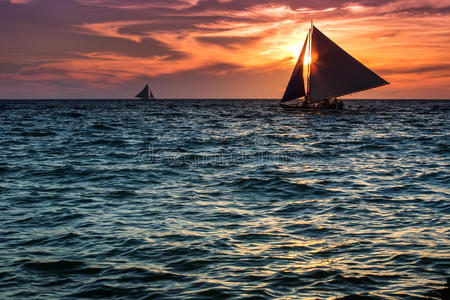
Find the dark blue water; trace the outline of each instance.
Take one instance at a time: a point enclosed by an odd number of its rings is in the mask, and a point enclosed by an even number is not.
[[[87,101],[0,101],[0,260],[0,299],[59,299],[78,298],[135,299],[168,298],[200,299],[241,298],[253,299],[292,298],[332,299],[353,295],[376,299],[438,299],[450,273],[450,101],[347,101],[348,111],[336,113],[285,113],[269,108],[273,101],[225,100]]]

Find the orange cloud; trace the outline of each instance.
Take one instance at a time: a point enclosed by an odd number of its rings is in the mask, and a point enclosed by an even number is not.
[[[10,0],[10,3],[15,4],[27,4],[31,2],[31,0]]]
[[[150,24],[155,22],[149,21],[119,21],[115,22],[95,23],[87,23],[77,26],[79,33],[96,35],[108,37],[127,39],[136,42],[140,42],[144,36],[136,34],[129,34],[121,33],[120,31],[122,28],[134,25]]]

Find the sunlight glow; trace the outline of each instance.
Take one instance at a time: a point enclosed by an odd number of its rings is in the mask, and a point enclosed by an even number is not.
[[[292,59],[294,63],[296,63],[301,53],[301,49],[302,45],[300,45],[297,43],[294,45],[292,45],[288,46],[289,53],[292,53]]]
[[[310,52],[311,54],[310,48],[310,44],[308,41],[307,46],[305,50],[305,53],[303,61],[303,66],[308,67],[304,69],[306,69],[311,65],[311,57]]]
[[[303,78],[304,82],[305,94],[308,95],[309,83],[309,78],[311,66],[311,39],[311,35],[310,35],[307,42],[304,56],[303,61]]]

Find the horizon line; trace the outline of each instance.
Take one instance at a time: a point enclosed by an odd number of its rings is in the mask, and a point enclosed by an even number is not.
[[[0,98],[0,101],[46,101],[59,100],[63,101],[78,100],[92,100],[97,101],[114,100],[127,100],[149,102],[163,100],[250,100],[267,101],[282,100],[279,98],[158,98],[149,100],[145,99],[127,98]],[[430,100],[445,101],[449,101],[450,98],[339,98],[339,100],[350,101],[369,101],[371,100],[376,101],[383,100],[381,101],[390,100],[399,100],[426,101]]]

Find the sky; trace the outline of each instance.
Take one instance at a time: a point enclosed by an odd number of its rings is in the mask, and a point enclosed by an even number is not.
[[[413,98],[450,99],[450,0],[279,0],[275,1],[249,0],[0,0],[0,99],[61,98],[132,98],[148,81],[157,98],[281,98],[306,36],[311,20],[326,35],[354,57],[388,81],[390,85],[350,95],[345,98],[377,98],[404,99]]]

